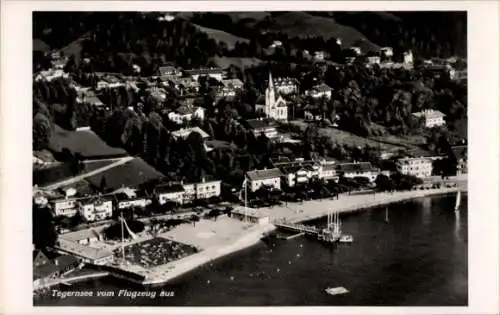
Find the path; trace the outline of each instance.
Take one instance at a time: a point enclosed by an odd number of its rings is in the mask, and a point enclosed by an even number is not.
[[[122,158],[113,163],[87,173],[83,174],[52,184],[41,188],[41,189],[46,190],[53,190],[82,180],[86,178],[100,173],[108,170],[117,166],[122,165],[134,159],[134,157],[128,156],[123,158]]]

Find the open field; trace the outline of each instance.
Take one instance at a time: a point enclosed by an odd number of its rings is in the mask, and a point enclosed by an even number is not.
[[[422,137],[417,136],[413,137],[401,137],[392,135],[388,135],[379,137],[374,137],[366,138],[358,136],[352,133],[334,128],[318,128],[320,134],[330,137],[335,142],[342,145],[357,146],[363,147],[366,145],[379,148],[383,151],[394,152],[399,150],[403,150],[409,154],[414,155],[421,155],[430,154],[428,152],[418,146],[423,141]],[[308,125],[303,121],[296,120],[289,123],[293,125],[301,127],[301,130],[305,130]]]
[[[216,57],[218,56],[211,58],[212,61],[220,67],[223,68],[228,68],[230,65],[234,65],[242,69],[259,65],[259,64],[263,63],[263,61],[257,58],[235,57]]]
[[[54,151],[59,152],[65,148],[67,148],[72,154],[79,153],[84,158],[113,157],[126,156],[127,152],[122,149],[109,146],[98,136],[93,131],[71,131],[65,130],[56,125],[50,143],[50,149]]]
[[[95,187],[99,187],[103,178],[105,178],[106,187],[110,189],[115,190],[123,186],[128,187],[128,186],[133,187],[147,182],[151,180],[159,179],[165,176],[139,158],[134,158],[133,160],[105,171],[91,176],[85,179]]]
[[[223,42],[227,44],[228,49],[233,49],[236,43],[237,42],[248,43],[249,41],[248,39],[242,38],[223,31],[211,28],[204,27],[196,24],[192,24],[201,31],[205,33],[211,38],[218,42]]]
[[[331,38],[337,38],[342,39],[342,47],[358,46],[364,51],[374,51],[378,49],[378,46],[370,41],[359,31],[352,27],[343,25],[330,18],[312,15],[305,12],[287,12],[274,17],[269,28],[270,31],[281,32],[285,33],[290,37],[315,37],[319,36],[327,40]]]

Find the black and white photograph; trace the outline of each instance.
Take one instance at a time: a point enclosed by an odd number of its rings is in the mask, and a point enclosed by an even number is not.
[[[32,208],[30,221],[33,307],[250,307],[279,306],[468,307],[470,303],[470,239],[469,211],[481,212],[469,204],[469,169],[470,101],[468,79],[470,44],[467,10],[365,10],[322,10],[320,6],[310,6],[311,11],[287,10],[285,3],[280,10],[187,11],[158,9],[152,11],[36,10],[31,13],[32,70],[31,93],[32,179]]]

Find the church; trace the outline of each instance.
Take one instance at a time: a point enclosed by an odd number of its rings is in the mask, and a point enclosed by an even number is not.
[[[268,87],[266,87],[264,104],[262,104],[262,100],[260,97],[255,107],[256,112],[264,113],[266,117],[271,119],[278,120],[288,120],[288,108],[286,103],[282,96],[277,93],[273,82],[271,73],[269,73],[269,78]],[[278,96],[275,95],[278,94]]]

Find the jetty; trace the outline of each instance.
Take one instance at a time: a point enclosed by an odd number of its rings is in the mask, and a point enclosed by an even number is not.
[[[342,233],[341,227],[341,223],[339,213],[335,213],[331,210],[327,215],[327,226],[324,228],[319,228],[315,226],[310,226],[302,224],[296,224],[285,221],[274,221],[273,224],[279,229],[289,232],[295,233],[296,234],[284,239],[291,239],[303,235],[312,236],[320,241],[330,243],[334,243],[338,242],[345,243],[351,243],[353,240],[352,236]]]

